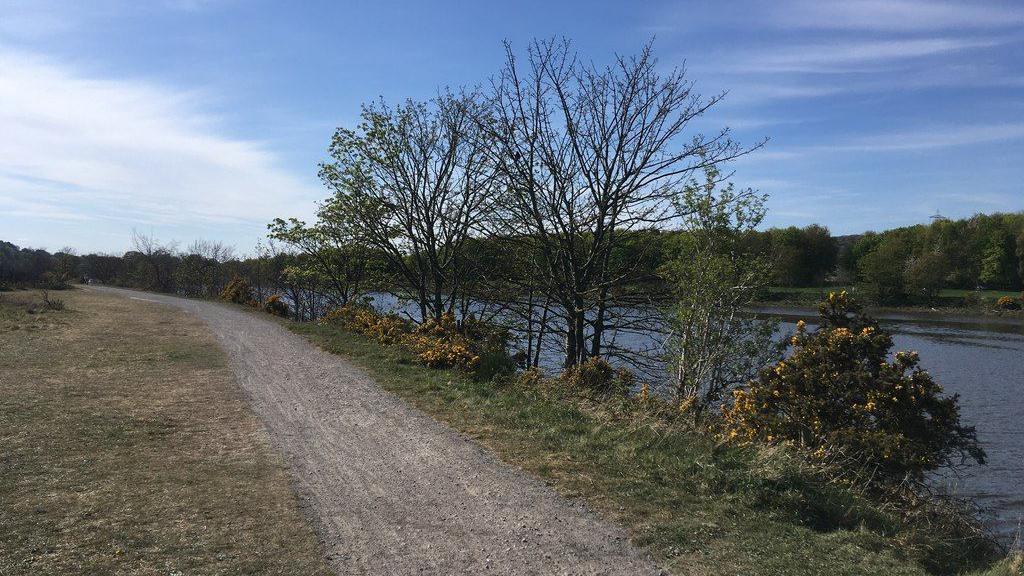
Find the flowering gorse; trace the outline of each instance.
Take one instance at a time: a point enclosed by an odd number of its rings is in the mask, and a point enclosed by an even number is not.
[[[807,451],[814,459],[851,461],[877,482],[897,481],[907,476],[920,480],[925,472],[956,463],[966,457],[982,462],[985,456],[975,437],[974,428],[960,425],[957,395],[943,396],[941,387],[920,367],[917,353],[901,351],[889,358],[893,339],[843,293],[833,294],[820,307],[820,327],[810,332],[802,321],[791,339],[791,354],[762,372],[747,386],[734,391],[732,403],[722,409],[726,437],[735,441],[788,442]]]
[[[428,366],[438,368],[456,367],[471,371],[476,367],[480,360],[480,356],[473,351],[471,342],[459,331],[454,316],[450,314],[445,314],[438,320],[431,319],[419,325],[412,333],[403,336],[402,343],[413,351],[421,361]]]
[[[1003,296],[998,299],[996,303],[996,308],[1003,310],[1020,310],[1024,301],[1024,295],[1020,299],[1007,296]]]
[[[281,317],[287,317],[289,312],[289,305],[284,301],[280,295],[271,295],[263,304],[263,310],[273,315]]]
[[[505,341],[501,335],[494,334],[479,321],[468,317],[460,327],[453,314],[445,314],[439,319],[430,319],[416,326],[394,314],[383,315],[364,305],[349,305],[330,311],[318,321],[323,325],[336,325],[372,338],[385,345],[400,345],[410,350],[421,363],[433,368],[456,368],[472,372],[479,366],[482,354],[488,346],[502,347]]]
[[[236,274],[232,278],[223,289],[219,295],[219,299],[239,304],[245,304],[258,306],[258,302],[254,300],[251,288],[248,280]]]

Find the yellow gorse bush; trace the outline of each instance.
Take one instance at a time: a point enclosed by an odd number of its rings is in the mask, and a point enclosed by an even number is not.
[[[479,355],[475,354],[469,340],[460,332],[453,314],[445,314],[439,320],[431,319],[421,324],[411,333],[403,336],[402,343],[414,352],[421,362],[431,367],[440,368],[454,367],[469,370],[475,369],[480,360]]]
[[[251,288],[248,280],[236,274],[232,278],[223,289],[219,295],[219,299],[240,304],[247,304],[257,306],[259,303],[254,300]]]
[[[289,312],[289,307],[287,303],[283,301],[281,295],[270,295],[263,304],[263,310],[273,315],[283,317],[287,317]]]
[[[389,345],[399,343],[409,330],[409,323],[395,314],[381,315],[368,306],[350,304],[330,311],[317,321],[322,325],[336,325],[378,340],[382,344]]]
[[[480,358],[469,339],[461,333],[453,315],[447,313],[439,320],[430,319],[414,328],[406,321],[394,314],[382,315],[367,306],[343,306],[331,311],[318,320],[321,325],[334,324],[375,339],[383,345],[399,344],[409,349],[423,364],[435,368],[458,368],[472,371],[479,364]]]
[[[819,460],[852,459],[879,482],[896,481],[908,475],[920,479],[926,471],[951,464],[962,455],[983,462],[984,454],[976,440],[973,428],[960,425],[957,396],[942,396],[942,388],[919,366],[916,352],[899,351],[889,360],[893,339],[843,293],[832,294],[820,308],[821,322],[817,331],[808,331],[804,322],[798,323],[789,357],[762,371],[748,386],[734,391],[731,405],[723,408],[724,435],[730,440],[742,442],[790,442]]]
[[[998,299],[996,303],[996,307],[1003,310],[1017,310],[1021,309],[1024,298],[1019,299],[1008,296],[1003,296]]]

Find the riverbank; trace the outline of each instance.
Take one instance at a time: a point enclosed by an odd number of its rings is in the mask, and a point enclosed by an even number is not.
[[[63,304],[62,311],[44,306],[37,290],[0,294],[0,503],[0,574],[330,574],[317,540],[301,514],[282,461],[268,445],[265,432],[250,411],[216,342],[200,319],[174,309],[148,303],[144,293],[134,300],[79,289],[48,293],[51,300]]]
[[[1024,310],[1011,310],[1001,309],[996,305],[1000,298],[1020,299],[1022,294],[1018,292],[987,290],[943,289],[931,303],[913,303],[891,306],[869,306],[868,308],[877,318],[884,315],[907,314],[917,315],[922,317],[930,315],[949,315],[973,318],[1004,318],[1024,322]],[[817,303],[825,300],[830,292],[846,291],[856,296],[857,291],[855,286],[798,287],[772,287],[767,290],[767,295],[757,304],[764,307],[775,307],[816,310]]]
[[[330,326],[288,323],[288,327],[366,369],[381,386],[482,444],[501,459],[539,476],[567,497],[580,498],[606,516],[627,527],[634,542],[647,547],[675,574],[741,573],[746,574],[951,574],[984,569],[982,558],[964,558],[962,546],[941,539],[941,535],[924,527],[907,525],[884,506],[818,478],[814,471],[781,448],[738,448],[721,444],[712,433],[687,425],[680,417],[668,423],[631,398],[607,403],[568,394],[558,388],[532,387],[505,381],[479,382],[459,372],[427,369],[400,347],[385,347],[365,337]],[[986,574],[1017,574],[1006,562]]]
[[[873,317],[884,323],[894,324],[903,323],[969,328],[1020,333],[1024,333],[1024,316],[1012,311],[1006,314],[985,314],[970,310],[937,309],[878,307],[869,307],[864,308]],[[774,317],[784,321],[804,320],[812,324],[818,315],[817,307],[812,305],[767,303],[761,302],[750,309],[754,312]]]

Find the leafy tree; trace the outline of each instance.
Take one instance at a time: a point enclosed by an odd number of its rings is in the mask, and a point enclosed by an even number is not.
[[[450,314],[463,295],[462,263],[465,243],[482,225],[497,194],[497,180],[490,158],[490,143],[477,124],[481,113],[475,96],[445,94],[425,103],[410,102],[394,107],[381,103],[363,106],[361,123],[356,129],[338,128],[329,150],[333,161],[321,166],[320,177],[333,193],[321,212],[327,230],[340,220],[350,220],[358,225],[358,241],[382,254],[398,274],[397,296],[412,296],[418,304],[422,321]]]
[[[862,281],[859,288],[870,299],[879,304],[892,304],[900,302],[904,296],[904,272],[905,264],[908,254],[908,248],[901,237],[895,236],[885,236],[874,250],[862,257],[859,261],[859,270]]]
[[[1010,288],[1014,283],[1017,265],[1015,255],[1014,239],[1006,230],[997,229],[991,235],[982,256],[980,273],[978,279],[981,285],[994,288]]]
[[[1018,261],[1018,281],[1024,281],[1024,229],[1023,227],[1016,239],[1016,250]]]
[[[670,320],[669,357],[676,395],[699,416],[708,406],[717,405],[731,388],[749,381],[759,369],[777,358],[778,348],[772,341],[777,322],[756,317],[745,311],[771,279],[770,261],[763,255],[753,251],[750,234],[763,219],[765,197],[748,190],[736,191],[731,183],[718,192],[719,172],[713,168],[706,168],[705,182],[690,181],[678,209],[685,217],[688,234],[676,237],[684,243],[676,258],[663,267],[662,274],[674,286],[676,303]]]
[[[334,306],[343,306],[357,299],[364,292],[370,257],[368,248],[361,240],[357,213],[350,204],[328,201],[319,208],[317,224],[310,226],[294,218],[286,221],[278,218],[268,225],[270,238],[283,242],[299,251],[305,257],[294,262],[289,269],[289,273],[295,280],[301,275],[303,282],[312,286]]]
[[[833,271],[837,263],[838,253],[837,243],[826,227],[814,224],[803,228],[791,227],[783,229],[772,229],[769,233],[774,262],[775,282],[783,286],[809,286],[821,284],[827,275]]]
[[[930,252],[913,258],[908,262],[905,272],[905,291],[912,296],[922,298],[929,303],[933,302],[945,284],[949,269],[948,260],[944,255],[936,252]]]

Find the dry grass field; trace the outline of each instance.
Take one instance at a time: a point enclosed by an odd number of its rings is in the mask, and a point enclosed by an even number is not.
[[[248,409],[225,358],[200,320],[170,307],[77,289],[49,295],[63,300],[65,310],[43,308],[39,292],[0,293],[0,574],[328,574],[317,538],[301,514],[282,462],[270,447],[264,431]]]

